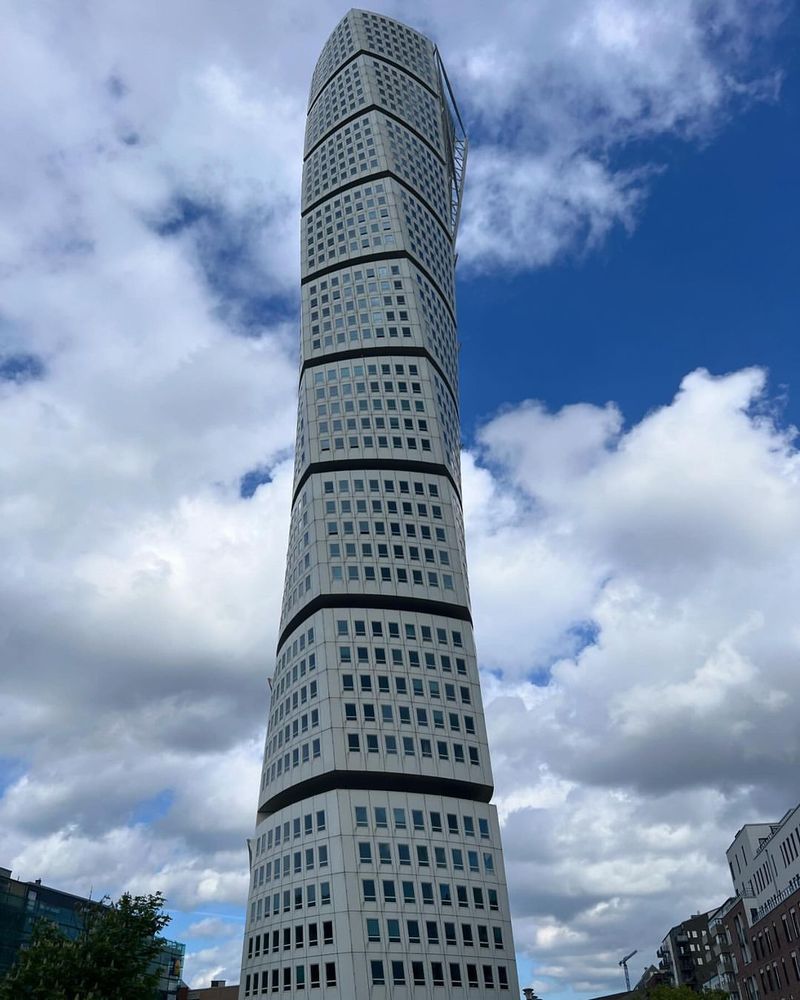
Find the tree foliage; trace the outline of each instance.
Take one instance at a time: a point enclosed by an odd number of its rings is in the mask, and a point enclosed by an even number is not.
[[[660,984],[644,989],[649,1000],[729,1000],[729,994],[721,990],[704,991],[699,993],[687,985],[677,986],[666,984]]]
[[[0,1000],[153,1000],[159,976],[156,961],[162,948],[155,938],[171,920],[163,911],[165,900],[162,894],[135,896],[125,893],[116,903],[88,904],[82,910],[83,927],[76,939],[71,940],[51,921],[37,920],[29,945],[19,953],[16,963],[0,983]]]

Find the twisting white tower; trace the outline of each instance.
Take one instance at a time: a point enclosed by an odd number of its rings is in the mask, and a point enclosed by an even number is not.
[[[313,74],[307,123],[302,196],[302,344],[294,494],[285,589],[255,834],[250,841],[251,881],[241,979],[241,998],[286,992],[361,1000],[378,998],[518,995],[508,901],[488,750],[471,623],[460,492],[457,350],[454,293],[455,250],[467,141],[438,52],[429,39],[388,17],[352,9],[328,39]]]

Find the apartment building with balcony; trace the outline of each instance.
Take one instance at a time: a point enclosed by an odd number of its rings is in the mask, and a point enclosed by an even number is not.
[[[709,930],[717,969],[709,984],[727,990],[733,1000],[800,1000],[800,805],[796,805],[775,823],[747,824],[740,830],[726,853],[735,892],[709,919]]]

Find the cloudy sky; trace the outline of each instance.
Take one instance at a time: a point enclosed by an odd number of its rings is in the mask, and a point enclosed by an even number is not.
[[[439,41],[472,137],[459,263],[465,494],[474,613],[523,980],[552,996],[590,995],[620,988],[619,956],[637,947],[636,975],[670,925],[728,895],[724,849],[743,822],[777,817],[797,801],[800,556],[800,366],[797,359],[798,118],[797,11],[785,0],[532,0],[494,3],[376,3]],[[287,537],[296,386],[301,149],[307,88],[316,55],[345,8],[327,0],[7,2],[0,73],[0,823],[0,866],[78,893],[164,890],[174,917],[172,934],[188,943],[187,979],[198,985],[218,976],[237,982],[247,883],[245,837],[252,828]]]

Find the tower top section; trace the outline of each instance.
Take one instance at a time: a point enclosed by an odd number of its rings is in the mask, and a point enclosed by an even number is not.
[[[437,80],[435,61],[436,47],[430,39],[413,29],[387,16],[353,8],[339,22],[327,40],[317,61],[312,79],[309,98],[309,109],[328,81],[343,65],[362,53],[369,53],[394,64],[416,77],[432,90],[436,90]]]
[[[455,238],[459,222],[468,144],[466,131],[435,42],[419,32],[385,15],[354,8],[345,15],[330,35],[315,66],[309,96],[305,148],[306,160],[336,131],[363,114],[374,110],[410,129],[445,166],[449,181],[448,226],[451,238]]]

